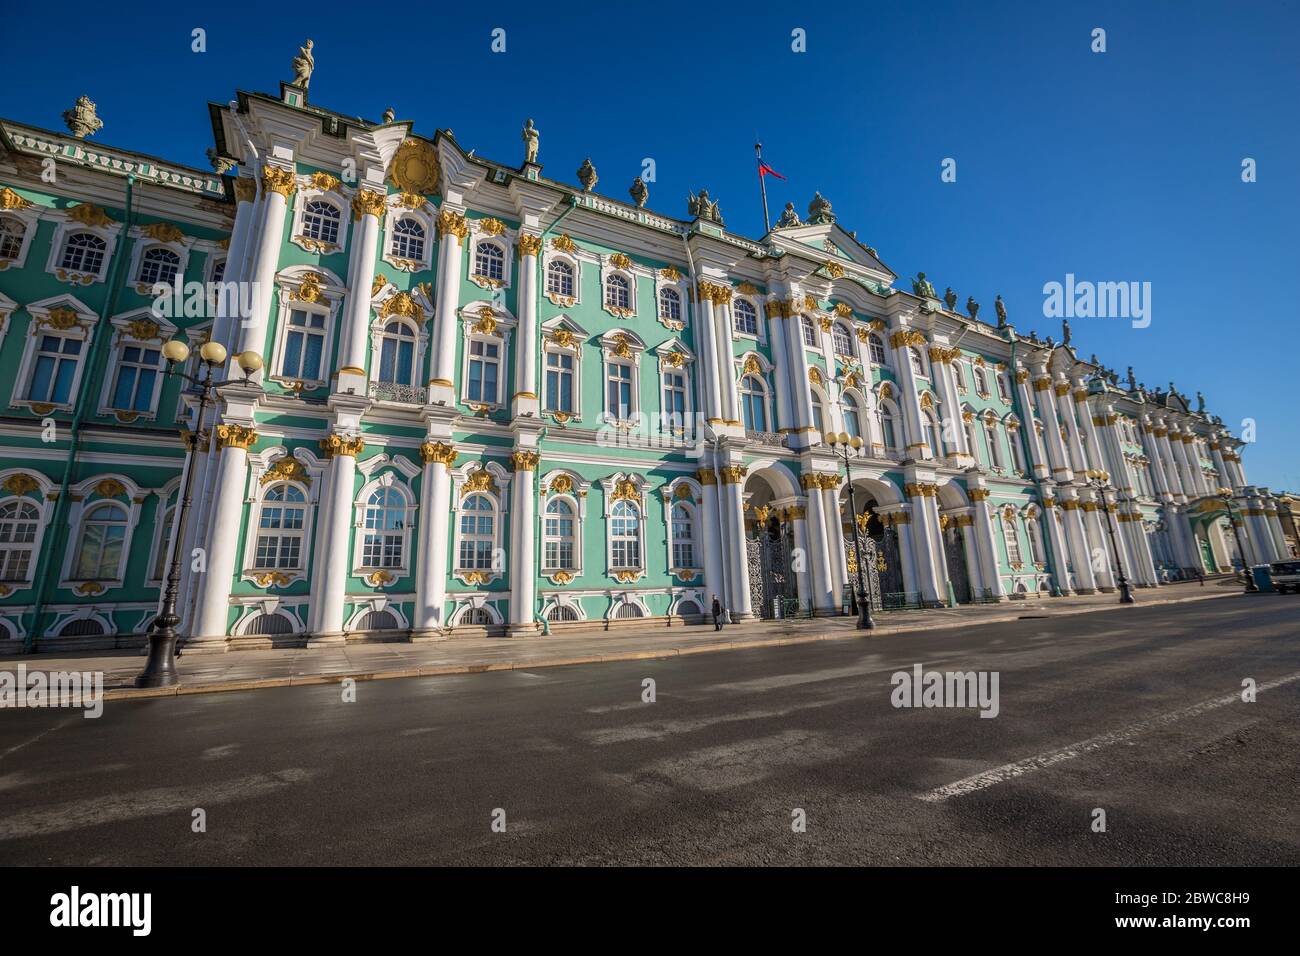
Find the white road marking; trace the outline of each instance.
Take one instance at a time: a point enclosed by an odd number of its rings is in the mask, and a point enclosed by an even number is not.
[[[917,795],[917,799],[927,802],[939,802],[978,791],[1037,770],[1120,743],[1187,718],[1196,716],[1227,705],[1241,702],[1240,692],[1230,694],[1198,703],[1189,707],[1132,724],[1119,730],[1097,736],[1045,753],[994,768]],[[1300,672],[1276,680],[1256,685],[1257,692],[1269,690],[1300,680]]]

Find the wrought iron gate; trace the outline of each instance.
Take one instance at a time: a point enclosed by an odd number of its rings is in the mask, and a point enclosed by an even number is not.
[[[746,541],[751,599],[754,613],[765,619],[771,619],[783,613],[785,602],[797,598],[794,576],[790,571],[789,552],[783,527],[763,529]]]
[[[956,602],[962,604],[970,603],[972,597],[966,559],[962,528],[949,527],[944,534],[944,548],[948,576]]]
[[[865,581],[873,610],[879,610],[883,607],[880,572],[880,554],[875,540],[868,535],[863,535],[865,554]],[[851,536],[845,536],[846,566],[848,573],[852,608],[856,614],[857,608],[858,574],[857,552],[856,543]]]

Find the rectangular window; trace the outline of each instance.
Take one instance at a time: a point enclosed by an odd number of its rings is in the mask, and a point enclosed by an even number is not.
[[[632,400],[632,368],[628,365],[610,362],[607,366],[607,413],[621,421],[625,421],[631,418],[634,408]]]
[[[29,401],[57,404],[65,404],[70,401],[72,384],[77,370],[83,343],[80,339],[43,334],[37,353],[28,394]]]
[[[1009,403],[1011,400],[1006,376],[1000,373],[996,373],[996,378],[999,395],[1002,401]]]
[[[320,381],[325,341],[325,315],[292,309],[289,317],[280,375],[286,378],[305,381]]]
[[[681,373],[669,372],[664,375],[663,404],[664,423],[666,428],[675,429],[681,429],[685,427],[686,421],[686,386],[685,375]]]
[[[143,412],[152,409],[154,387],[158,373],[160,350],[138,346],[128,346],[123,349],[117,372],[117,377],[112,398],[112,407],[121,410]]]
[[[467,400],[491,404],[498,404],[498,381],[500,346],[496,343],[474,340],[469,343],[470,352]]]
[[[573,394],[574,356],[565,353],[547,352],[546,357],[545,410],[570,413],[574,412]]]

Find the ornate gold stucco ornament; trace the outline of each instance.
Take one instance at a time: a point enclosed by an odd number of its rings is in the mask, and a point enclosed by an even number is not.
[[[309,272],[303,276],[298,287],[289,292],[289,299],[296,301],[301,301],[309,303],[317,303],[323,295],[322,284],[324,280],[322,276],[314,272]]]
[[[301,462],[289,456],[285,456],[275,461],[260,477],[260,484],[265,485],[274,481],[293,481],[309,485],[312,479]]]
[[[88,203],[82,203],[67,210],[67,215],[73,220],[87,226],[102,227],[110,226],[114,221],[101,207]]]
[[[171,223],[159,222],[141,226],[140,230],[142,235],[160,242],[169,243],[175,243],[184,240],[184,235],[178,227]]]
[[[373,190],[363,189],[354,196],[351,202],[351,207],[353,219],[358,221],[366,215],[370,215],[378,219],[382,218],[386,210],[386,198],[384,194]]]
[[[293,172],[273,165],[268,165],[263,168],[262,175],[262,185],[264,194],[272,192],[280,194],[287,200],[297,189],[297,183]]]
[[[360,436],[350,437],[337,434],[332,434],[319,441],[319,446],[323,455],[328,458],[343,456],[356,458],[364,451],[365,445],[364,440]]]
[[[394,155],[390,168],[390,178],[403,192],[418,194],[430,194],[438,191],[441,175],[440,164],[436,150],[428,143],[420,140],[408,139],[402,143]]]

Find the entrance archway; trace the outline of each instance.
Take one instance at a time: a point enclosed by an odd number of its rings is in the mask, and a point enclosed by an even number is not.
[[[744,488],[745,512],[745,539],[749,588],[753,612],[764,620],[794,616],[800,602],[797,579],[791,560],[795,547],[794,514],[789,502],[793,499],[796,487],[792,478],[783,468],[775,465],[753,471],[747,477]]]
[[[862,577],[874,611],[905,604],[907,582],[903,566],[898,538],[899,528],[882,508],[902,502],[896,486],[882,479],[855,477],[852,487],[845,483],[839,494],[839,514],[845,550],[845,567],[852,608],[857,613],[859,541],[863,552]]]

